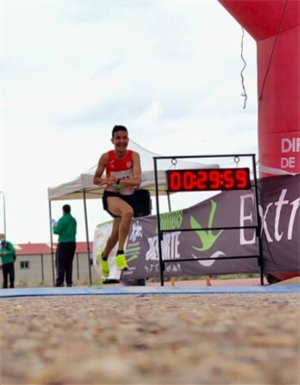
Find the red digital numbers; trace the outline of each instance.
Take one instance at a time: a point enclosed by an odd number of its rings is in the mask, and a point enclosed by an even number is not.
[[[216,169],[186,170],[168,170],[167,173],[168,192],[193,191],[223,190],[242,190],[251,188],[250,176],[250,172],[248,168],[241,168],[231,169],[228,168],[224,169]]]
[[[246,170],[240,169],[242,170],[237,169],[236,172],[236,181],[238,189],[243,189],[247,188],[248,182],[249,177],[245,171]]]
[[[182,191],[182,182],[181,184],[182,179],[181,174],[179,171],[173,171],[172,173],[168,172],[168,187],[169,191]]]
[[[227,169],[229,170],[225,170],[223,174],[224,178],[224,188],[229,189],[229,190],[233,188],[234,188],[235,182],[235,180],[233,176],[233,170],[231,169]]]
[[[222,184],[221,175],[217,170],[211,170],[208,174],[210,185],[209,184],[210,189],[214,190],[218,190]]]
[[[188,171],[183,174],[183,189],[186,191],[192,191],[194,187],[195,173],[191,171]]]
[[[197,172],[197,179],[196,177],[197,183],[197,189],[199,190],[203,190],[205,189],[207,185],[208,175],[206,171],[202,170],[198,171]]]

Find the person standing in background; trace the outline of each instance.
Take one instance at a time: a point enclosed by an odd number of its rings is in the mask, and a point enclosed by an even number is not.
[[[3,287],[4,289],[8,288],[8,278],[9,276],[10,284],[10,288],[14,288],[15,272],[14,268],[14,264],[16,257],[15,250],[12,244],[5,239],[5,235],[4,234],[0,234],[1,247],[0,248],[0,253],[2,261],[3,283]]]
[[[73,283],[72,279],[72,275],[73,261],[75,253],[76,247],[76,243],[77,223],[75,218],[71,214],[71,209],[70,205],[63,205],[63,215],[58,221],[52,220],[53,233],[59,236],[58,240],[58,244],[56,252],[56,268],[57,270],[56,287],[60,287],[64,286],[65,279],[68,287],[72,287]]]

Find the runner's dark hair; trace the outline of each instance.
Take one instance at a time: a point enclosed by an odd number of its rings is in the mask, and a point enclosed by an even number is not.
[[[128,131],[126,127],[122,125],[116,125],[113,127],[112,134],[112,138],[113,138],[115,133],[119,131],[124,131],[128,133]]]

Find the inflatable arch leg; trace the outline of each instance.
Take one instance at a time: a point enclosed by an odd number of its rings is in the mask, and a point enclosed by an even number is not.
[[[258,145],[261,176],[269,176],[288,173],[300,173],[300,53],[300,0],[268,0],[264,1],[258,0],[218,0],[227,10],[247,31],[256,41],[257,45],[258,99]],[[300,275],[293,273],[273,274],[280,280],[287,279]]]

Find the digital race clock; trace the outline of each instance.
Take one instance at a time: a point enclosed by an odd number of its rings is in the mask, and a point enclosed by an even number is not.
[[[201,169],[167,170],[167,187],[169,192],[203,191],[214,190],[243,190],[251,188],[250,176],[250,172],[249,168],[220,168],[216,169]]]

